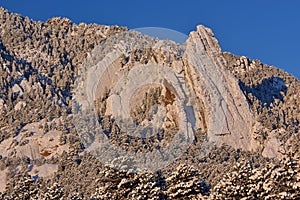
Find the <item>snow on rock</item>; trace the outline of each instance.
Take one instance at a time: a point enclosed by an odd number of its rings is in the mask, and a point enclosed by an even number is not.
[[[47,164],[44,164],[40,166],[38,166],[34,165],[29,173],[31,176],[38,177],[46,178],[52,176],[56,171],[57,173],[58,167],[59,166],[55,164],[51,164],[45,163]]]
[[[68,144],[60,144],[60,138],[63,132],[57,131],[50,131],[44,134],[44,131],[38,128],[43,121],[26,125],[21,131],[19,135],[13,138],[9,138],[5,140],[0,143],[0,155],[5,156],[10,156],[15,155],[18,157],[28,157],[31,159],[38,159],[43,157],[49,159],[54,156],[55,157],[61,155],[64,151],[68,151],[69,147]]]
[[[2,99],[0,99],[0,111],[1,111],[4,105],[4,100]]]
[[[6,183],[7,182],[6,178],[7,174],[6,176],[7,170],[7,169],[3,170],[0,170],[0,192],[1,192],[5,191]]]
[[[275,158],[281,158],[282,156],[282,152],[284,151],[282,146],[281,145],[279,140],[275,137],[273,136],[276,135],[271,133],[271,138],[268,139],[266,143],[263,151],[262,154],[264,157]]]
[[[14,109],[17,111],[21,109],[26,106],[26,102],[25,101],[21,101],[19,102],[15,105]]]
[[[223,143],[227,144],[237,149],[238,148],[246,150],[256,150],[258,146],[252,135],[253,133],[252,127],[254,120],[245,97],[239,87],[238,82],[226,69],[226,61],[222,54],[221,49],[211,30],[202,26],[198,26],[196,32],[191,32],[189,38],[186,43],[187,45],[186,56],[188,61],[190,62],[186,69],[190,74],[191,79],[190,81],[194,83],[194,88],[199,99],[203,101],[206,112],[206,118],[211,120],[207,122],[208,130],[208,136],[209,140],[217,142],[218,144]]]
[[[12,86],[12,90],[14,93],[18,93],[20,95],[24,94],[23,93],[23,89],[17,84],[14,84],[13,88]]]

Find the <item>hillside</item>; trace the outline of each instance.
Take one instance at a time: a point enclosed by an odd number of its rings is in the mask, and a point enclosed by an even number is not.
[[[300,80],[276,67],[263,64],[258,60],[254,60],[222,51],[211,30],[200,25],[190,35],[184,47],[169,41],[163,41],[129,30],[125,27],[90,24],[74,24],[69,19],[53,18],[45,22],[37,22],[0,8],[0,182],[0,199],[117,199],[222,199],[226,198],[249,199],[293,199],[300,198],[299,150],[300,94]],[[78,98],[80,103],[86,100],[92,102],[92,108],[96,110],[96,120],[104,131],[110,143],[136,157],[139,153],[152,152],[162,149],[173,140],[175,132],[184,127],[190,132],[186,135],[192,142],[178,155],[165,165],[153,165],[155,170],[145,171],[130,171],[127,159],[113,166],[103,163],[104,156],[120,156],[93,151],[97,146],[97,133],[85,130],[85,123],[91,119],[83,112],[75,113]],[[123,108],[138,125],[151,122],[151,109],[156,106],[157,112],[166,111],[167,119],[162,125],[158,122],[152,123],[158,126],[159,133],[144,138],[126,134],[114,116]],[[138,66],[158,66],[166,74],[176,74],[176,79],[172,75],[164,77],[163,83],[150,79],[154,73]],[[114,88],[123,99],[127,99],[130,111],[116,103]],[[119,48],[122,54],[114,60],[110,53],[113,48]],[[127,87],[120,81],[124,75],[134,83]],[[143,84],[140,90],[135,90],[134,85]],[[87,86],[80,87],[81,79]],[[158,161],[159,155],[149,161]],[[91,130],[98,130],[93,123]],[[126,48],[116,46],[123,44]],[[192,122],[186,126],[185,121]],[[205,141],[212,141],[214,145]],[[88,87],[91,83],[94,87]]]

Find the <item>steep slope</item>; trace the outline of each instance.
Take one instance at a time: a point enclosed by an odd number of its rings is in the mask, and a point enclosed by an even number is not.
[[[223,53],[228,62],[228,68],[240,82],[240,86],[247,98],[257,121],[265,128],[257,133],[257,140],[261,143],[267,143],[268,139],[273,138],[273,136],[278,139],[283,147],[283,153],[299,157],[299,148],[298,144],[299,138],[299,123],[300,119],[299,104],[299,98],[300,94],[299,91],[300,85],[299,80],[280,69],[265,64],[261,64],[259,60],[250,60],[244,56],[235,56],[229,53]]]
[[[97,45],[106,37],[120,31],[125,30],[125,28],[83,24],[77,25],[73,24],[67,19],[53,18],[45,23],[32,21],[27,17],[22,17],[18,15],[13,15],[1,8],[0,28],[1,32],[1,48],[4,60],[1,62],[2,78],[2,82],[4,82],[1,86],[3,92],[1,98],[6,108],[4,116],[0,119],[1,127],[11,125],[11,119],[18,119],[24,124],[40,120],[46,118],[61,116],[61,112],[70,113],[70,92],[75,76],[80,65],[87,53]],[[17,112],[11,112],[13,109],[21,100],[26,102],[27,106]],[[36,109],[44,111],[42,112],[30,112]],[[15,91],[10,90],[15,86]],[[22,90],[19,94],[17,89]],[[37,98],[32,105],[32,103],[35,98]],[[50,95],[53,99],[49,99]],[[23,119],[19,119],[22,115]],[[14,99],[7,99],[9,97]],[[62,108],[55,108],[58,106]]]
[[[169,41],[163,41],[129,32],[133,42],[138,37],[142,43],[156,48],[143,48],[133,51],[129,49],[116,62],[105,65],[107,70],[96,84],[96,107],[99,119],[113,144],[124,149],[142,152],[169,142],[173,133],[171,128],[177,127],[178,118],[183,118],[177,108],[175,89],[183,88],[187,106],[194,106],[195,123],[191,123],[194,140],[182,155],[169,164],[154,172],[132,173],[107,166],[92,152],[87,151],[88,143],[83,141],[72,111],[72,93],[77,86],[75,80],[85,70],[97,74],[97,69],[91,67],[101,61],[108,43],[128,33],[125,27],[80,24],[76,25],[67,19],[53,18],[44,23],[30,20],[1,8],[0,13],[0,150],[1,199],[31,198],[114,199],[135,199],[139,198],[160,199],[190,199],[209,198],[213,199],[236,198],[277,198],[294,199],[300,196],[299,155],[300,83],[297,79],[277,68],[268,66],[257,61],[252,61],[245,57],[222,52],[211,30],[199,25],[196,31],[191,33],[184,48]],[[180,78],[177,86],[175,81],[163,82],[162,86],[151,84],[134,93],[132,98],[128,100],[133,118],[140,123],[145,121],[153,105],[157,104],[169,111],[169,120],[163,125],[164,129],[158,140],[147,140],[133,139],[127,145],[126,136],[111,117],[116,111],[112,93],[106,91],[116,85],[122,74],[115,73],[122,69],[128,70],[127,77],[138,81],[134,69],[138,65],[144,66],[153,64],[166,67]],[[206,140],[218,143],[206,153],[201,152]],[[125,98],[128,93],[121,90],[120,96]],[[89,61],[90,68],[83,69]]]

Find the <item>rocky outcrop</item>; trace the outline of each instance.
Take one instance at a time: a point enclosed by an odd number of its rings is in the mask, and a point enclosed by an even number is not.
[[[207,144],[198,144],[206,151],[209,146],[226,144],[236,149],[242,149],[248,151],[256,151],[259,145],[254,139],[254,119],[246,99],[239,87],[238,82],[227,70],[226,61],[211,31],[199,25],[196,32],[192,32],[185,45],[181,46],[171,42],[156,40],[152,38],[143,36],[135,32],[129,31],[108,39],[100,46],[93,50],[84,65],[74,93],[75,100],[79,105],[81,110],[77,115],[79,121],[75,122],[79,129],[84,128],[82,132],[87,142],[86,146],[90,146],[91,151],[103,151],[96,148],[109,145],[103,138],[99,139],[86,139],[86,127],[90,127],[83,118],[87,112],[96,106],[98,117],[103,119],[112,117],[120,130],[114,128],[116,132],[109,130],[111,138],[114,134],[122,144],[122,148],[133,151],[139,145],[132,142],[125,134],[138,138],[142,131],[141,126],[150,124],[155,131],[163,130],[165,139],[174,137],[174,132],[168,137],[168,130],[177,129],[192,141],[197,137],[192,131],[200,129],[207,137]],[[157,140],[154,144],[160,147],[159,151],[154,149],[150,155],[134,161],[141,168],[152,166],[153,162],[146,161],[146,165],[141,165],[145,159],[154,158],[159,163],[160,158],[170,147],[164,144],[170,142],[176,145],[180,145],[175,139],[162,142]],[[132,155],[127,151],[123,152],[113,149],[105,157],[102,153],[99,159],[110,160],[116,157]],[[167,119],[153,120],[149,113],[153,106],[157,106],[158,112],[166,112]],[[134,126],[138,122],[135,132],[130,132],[125,128]],[[128,119],[125,125],[117,119]],[[145,142],[148,149],[155,145]],[[130,157],[137,159],[138,155],[134,154]],[[147,139],[151,137],[146,135],[141,137]],[[101,143],[92,144],[96,140]],[[123,142],[129,140],[129,145]],[[144,151],[139,146],[138,151]],[[155,164],[154,168],[160,166]],[[189,146],[181,147],[185,149]]]
[[[300,157],[299,152],[299,145],[296,145],[296,139],[299,135],[299,121],[300,123],[299,109],[300,101],[299,103],[300,92],[299,94],[300,82],[296,78],[276,67],[263,64],[258,60],[251,60],[244,56],[235,56],[229,53],[223,53],[228,63],[227,67],[238,80],[241,89],[244,93],[250,106],[256,122],[255,129],[254,138],[262,145],[262,149],[264,156],[271,157],[292,156],[296,158]]]
[[[223,56],[217,41],[213,36],[212,30],[199,25],[196,32],[191,32],[186,44],[187,48],[186,55],[188,61],[187,65],[190,65],[186,69],[190,78],[199,101],[203,101],[205,110],[207,111],[206,118],[212,120],[207,122],[208,126],[208,138],[219,143],[225,143],[237,149],[252,150],[256,150],[257,145],[253,138],[253,129],[254,119],[245,97],[239,87],[238,82],[232,75],[227,72],[226,67],[227,63]]]
[[[69,147],[60,141],[62,134],[60,131],[54,131],[44,132],[41,127],[43,127],[42,123],[32,123],[32,124],[25,126],[21,131],[17,137],[11,138],[5,140],[0,143],[0,156],[5,157],[10,156],[23,158],[25,157],[34,160],[42,158],[47,158],[56,157],[62,154],[63,151],[68,151]]]
[[[222,199],[226,198],[247,199],[263,198],[276,199],[297,199],[299,195],[299,161],[300,83],[297,79],[277,68],[269,66],[243,56],[236,56],[229,53],[223,53],[211,30],[199,25],[183,46],[170,41],[163,41],[143,35],[134,31],[129,31],[124,27],[89,24],[74,24],[68,19],[54,18],[45,22],[36,22],[0,8],[0,199],[182,199]],[[86,117],[84,121],[76,119],[73,88],[77,88],[78,78],[89,81],[79,87],[86,93],[81,102],[93,103],[93,118]],[[103,140],[118,150],[109,166],[99,158],[110,157],[108,149],[97,154],[96,150]],[[80,133],[82,123],[93,128],[96,121],[101,123],[100,129],[106,133],[100,137],[93,132],[99,129],[92,129],[83,139]],[[125,129],[128,122],[133,122],[141,127],[154,126],[158,133],[132,131]],[[155,152],[149,158],[152,171],[139,171],[131,166],[145,167],[145,163],[140,162],[138,166],[133,161],[140,161],[147,152]],[[118,117],[121,109],[130,119],[123,125]],[[179,130],[189,130],[184,134],[176,134]],[[127,152],[133,152],[132,157],[128,157]],[[178,141],[185,141],[187,145],[182,145]]]
[[[4,105],[4,102],[1,98],[0,100],[0,111],[1,111]]]
[[[0,178],[1,176],[0,185],[0,192],[4,192],[5,190],[7,179],[7,175],[6,177],[7,171],[8,170],[0,170]]]

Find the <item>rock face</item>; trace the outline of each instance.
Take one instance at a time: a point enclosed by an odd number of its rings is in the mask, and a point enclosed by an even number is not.
[[[300,81],[279,69],[242,56],[237,56],[222,51],[211,30],[199,24],[182,46],[171,41],[159,40],[122,27],[91,24],[74,24],[68,19],[54,18],[44,22],[36,22],[0,8],[0,199],[197,199],[222,199],[226,198],[241,199],[299,199],[299,167]],[[150,166],[152,170],[147,171],[137,170]],[[105,151],[98,151],[100,143]],[[75,115],[81,110],[84,115]]]
[[[30,166],[31,170],[29,174],[37,179],[38,178],[40,177],[45,178],[53,176],[56,171],[57,173],[58,167],[58,166],[54,164],[43,164],[45,165],[37,166]]]
[[[227,67],[239,81],[239,86],[244,93],[249,103],[256,122],[255,127],[254,137],[263,147],[264,155],[268,157],[276,157],[284,155],[294,155],[295,157],[299,157],[298,149],[295,145],[295,140],[299,135],[299,95],[299,80],[280,69],[262,64],[257,60],[250,60],[244,56],[240,57],[227,53],[223,53],[228,63]],[[272,153],[267,153],[265,152],[274,152]]]
[[[4,105],[4,102],[1,98],[0,101],[0,109],[1,111]]]
[[[202,26],[198,26],[196,32],[191,32],[186,44],[187,48],[186,54],[187,58],[190,62],[186,71],[190,72],[189,76],[193,85],[193,88],[197,95],[197,99],[202,100],[204,104],[204,108],[208,111],[206,118],[212,118],[212,120],[222,124],[219,131],[213,130],[217,126],[214,121],[212,125],[208,123],[208,137],[221,143],[227,144],[237,149],[242,149],[250,151],[256,149],[257,145],[253,138],[253,130],[254,118],[251,112],[245,97],[239,87],[238,82],[226,69],[227,63],[222,54],[220,47],[211,30]]]
[[[75,88],[74,97],[80,111],[76,116],[76,124],[79,133],[86,141],[85,145],[105,163],[113,163],[117,160],[122,160],[126,157],[133,158],[133,168],[143,169],[148,168],[155,171],[180,157],[183,151],[189,148],[189,142],[195,141],[202,136],[194,133],[195,130],[201,130],[206,139],[205,144],[199,143],[199,149],[207,151],[215,145],[219,147],[225,144],[235,149],[254,152],[262,148],[254,138],[254,117],[251,112],[245,96],[239,86],[236,78],[228,72],[226,67],[227,63],[211,31],[203,26],[198,26],[196,32],[192,32],[184,45],[179,45],[169,41],[162,41],[141,35],[133,31],[127,31],[107,39],[103,44],[93,50],[82,68],[81,76],[78,80]],[[95,108],[100,121],[105,118],[113,120],[118,129],[108,130],[109,136],[105,133],[101,139],[94,139],[100,136],[95,133],[87,132],[85,127],[93,127],[93,123],[87,123],[99,120],[84,115]],[[122,144],[122,151],[117,148],[106,149],[113,134],[116,139],[115,143]],[[129,141],[128,135],[135,138],[142,137],[140,143],[145,143],[143,147]],[[162,132],[165,138],[162,142],[153,137],[153,132]],[[135,131],[131,132],[127,127],[135,127]],[[182,134],[179,141],[176,133]],[[105,155],[97,152],[106,151]],[[109,122],[109,126],[113,126],[113,122]],[[157,148],[153,148],[153,140]],[[165,145],[171,142],[173,146]],[[140,155],[134,151],[144,153]],[[96,126],[90,129],[97,130]],[[147,132],[151,129],[152,135]],[[146,153],[149,147],[151,152]],[[181,141],[187,141],[186,145]],[[182,151],[176,152],[176,148]],[[156,110],[153,114],[152,109]]]
[[[0,192],[4,192],[5,191],[6,183],[6,176],[7,170],[3,170],[3,172],[1,169],[0,174],[1,179],[0,184]]]
[[[19,134],[18,136],[4,140],[0,145],[0,149],[1,151],[0,155],[3,157],[12,156],[16,156],[21,158],[26,157],[33,160],[44,158],[48,159],[52,157],[56,157],[62,154],[63,151],[68,151],[69,148],[68,145],[64,145],[60,140],[62,133],[58,131],[50,131],[46,133],[38,127],[42,123],[32,123],[32,124],[25,126]]]

